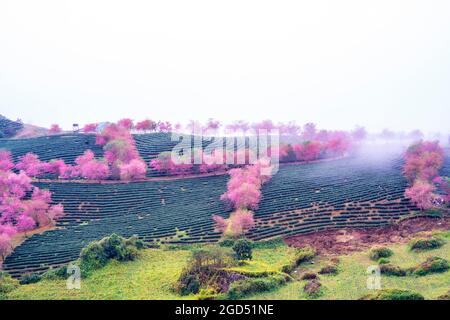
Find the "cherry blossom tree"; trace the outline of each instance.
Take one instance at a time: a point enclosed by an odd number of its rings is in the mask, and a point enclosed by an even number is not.
[[[91,124],[86,124],[83,128],[83,132],[86,133],[94,133],[96,131],[98,124],[94,123],[89,123]]]
[[[33,177],[37,177],[46,173],[46,168],[49,168],[48,167],[44,165],[44,163],[40,161],[38,156],[36,154],[29,152],[23,156],[19,157],[19,162],[15,165],[16,169],[21,170],[23,170],[28,176]]]
[[[151,120],[147,119],[142,121],[141,121],[136,124],[136,130],[147,132],[145,131],[152,131],[156,130],[156,128],[157,124]]]
[[[4,150],[0,150],[0,171],[8,171],[14,168],[14,164],[12,160],[11,153],[11,152]]]
[[[224,219],[223,217],[215,215],[212,217],[215,222],[215,230],[222,233],[226,237],[236,238],[244,234],[252,228],[253,228],[255,224],[253,212],[248,210],[240,209],[231,214],[228,219]]]
[[[431,209],[434,205],[433,204],[433,200],[437,197],[434,193],[436,187],[429,182],[420,180],[416,180],[413,185],[405,190],[405,197],[411,200],[418,207],[423,210]]]
[[[126,181],[143,179],[146,177],[147,167],[144,161],[136,159],[132,159],[129,163],[120,165],[120,179],[122,180],[126,180]]]
[[[124,118],[124,119],[119,120],[117,124],[121,127],[126,129],[129,130],[133,129],[134,125],[133,120],[128,118]]]
[[[50,135],[51,134],[58,134],[62,132],[62,130],[58,124],[52,124],[49,130]]]

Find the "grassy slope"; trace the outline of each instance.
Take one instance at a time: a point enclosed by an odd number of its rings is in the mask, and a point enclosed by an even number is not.
[[[113,262],[103,269],[96,272],[88,279],[82,280],[82,291],[67,290],[65,281],[44,281],[36,284],[23,286],[10,294],[10,299],[168,299],[172,300],[182,298],[171,292],[171,286],[175,282],[190,256],[190,250],[175,250],[149,249],[144,251],[141,258],[134,262],[124,263]],[[340,257],[339,274],[335,276],[321,276],[321,281],[325,288],[322,299],[357,299],[370,292],[366,289],[367,278],[366,271],[367,267],[375,263],[368,258],[367,251]],[[382,277],[382,288],[408,289],[416,291],[431,299],[447,292],[450,287],[450,270],[446,273],[421,277]],[[254,250],[254,259],[253,263],[243,268],[247,271],[276,271],[293,257],[293,249],[282,245],[271,248],[259,248]],[[436,255],[450,260],[450,241],[445,246],[439,249],[421,253],[410,252],[406,245],[396,245],[391,247],[395,253],[391,259],[392,263],[405,267],[410,267],[424,261],[427,257]],[[259,294],[249,297],[253,299],[307,299],[302,290],[306,281],[295,281],[273,292]],[[323,258],[319,258],[312,264],[305,265],[301,268],[316,271],[329,262]]]

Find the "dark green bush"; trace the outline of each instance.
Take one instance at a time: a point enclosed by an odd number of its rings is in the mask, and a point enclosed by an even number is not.
[[[236,259],[239,260],[251,260],[252,258],[252,242],[246,239],[240,239],[235,242],[233,249]]]
[[[191,294],[195,294],[199,293],[200,289],[200,281],[198,276],[193,274],[187,273],[183,273],[185,274],[182,274],[179,280],[179,293],[184,296]]]
[[[48,280],[67,279],[68,277],[67,270],[67,266],[61,266],[63,267],[56,268],[52,268],[50,269],[42,275],[42,279]]]
[[[322,285],[318,279],[314,279],[309,281],[308,282],[304,287],[303,289],[304,291],[308,296],[308,297],[313,299],[317,298],[321,296],[323,292],[322,291]]]
[[[235,240],[233,239],[227,239],[229,238],[221,240],[218,244],[220,247],[233,247],[235,243]]]
[[[329,274],[336,275],[338,272],[338,267],[335,265],[328,265],[324,267],[319,271],[319,274],[326,275],[324,274]]]
[[[94,241],[89,244],[81,251],[80,258],[80,268],[83,276],[87,276],[93,271],[104,267],[110,260],[114,259],[120,261],[128,261],[135,260],[139,253],[138,251],[144,247],[143,243],[135,237],[133,237],[126,239],[113,233],[111,236],[103,238],[99,241]]]
[[[0,271],[0,300],[3,300],[7,298],[7,294],[16,289],[19,285],[19,281],[15,279],[12,278],[8,273]]]
[[[36,273],[27,273],[29,274],[24,274],[21,278],[19,282],[21,285],[25,285],[37,283],[41,281],[42,280],[42,276],[40,274]]]
[[[424,300],[424,298],[421,294],[411,291],[407,290],[391,289],[384,289],[372,294],[367,295],[361,298],[360,300]]]
[[[309,280],[318,279],[318,275],[314,273],[306,273],[301,276],[301,280]]]
[[[228,298],[232,300],[240,299],[252,294],[263,292],[273,291],[277,288],[286,283],[287,280],[284,276],[276,274],[278,275],[272,275],[268,277],[262,278],[250,278],[242,280],[237,281],[232,283],[228,292]]]
[[[397,276],[402,277],[407,275],[408,274],[407,270],[405,270],[398,266],[388,263],[386,264],[381,264],[380,267],[381,274],[392,276]]]
[[[445,272],[450,269],[450,265],[448,261],[445,259],[438,257],[431,257],[421,264],[414,269],[413,274],[417,276],[423,276],[434,273],[440,273]]]
[[[392,256],[393,255],[393,251],[388,248],[384,247],[380,247],[382,248],[375,248],[370,251],[369,255],[371,260],[376,261],[377,261],[381,258],[388,258]]]
[[[411,250],[419,251],[436,249],[441,247],[446,243],[444,239],[433,237],[431,238],[417,239],[413,239],[410,243],[409,245]]]

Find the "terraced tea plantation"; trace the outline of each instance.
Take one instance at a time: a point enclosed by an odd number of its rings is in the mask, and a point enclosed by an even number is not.
[[[92,240],[101,238],[114,232],[126,236],[137,235],[149,243],[159,242],[178,243],[207,242],[218,240],[220,235],[214,231],[211,216],[216,213],[226,217],[229,213],[219,198],[226,189],[227,175],[175,180],[126,183],[87,184],[83,183],[39,183],[38,187],[49,188],[54,194],[53,199],[64,204],[67,216],[58,223],[57,229],[33,236],[16,249],[5,261],[4,268],[15,275],[33,271],[43,271],[50,267],[76,260],[82,247]],[[399,154],[376,160],[353,158],[303,165],[284,165],[263,189],[263,199],[256,213],[257,227],[249,233],[249,237],[256,240],[281,235],[290,235],[311,232],[328,228],[353,227],[368,227],[384,225],[409,213],[415,208],[402,197],[406,184],[401,174]]]
[[[5,149],[11,151],[14,161],[29,152],[37,154],[42,161],[49,161],[55,159],[62,159],[69,164],[73,164],[75,160],[78,156],[83,154],[85,150],[90,149],[94,152],[97,157],[103,156],[103,152],[102,147],[95,144],[95,135],[86,135],[62,134],[64,135],[46,136],[33,138],[17,139],[0,139],[0,149]]]

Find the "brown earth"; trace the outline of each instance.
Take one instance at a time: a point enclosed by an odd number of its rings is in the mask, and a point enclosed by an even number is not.
[[[285,242],[289,245],[296,247],[303,247],[308,245],[316,249],[319,254],[332,255],[339,255],[368,249],[376,245],[387,245],[395,243],[405,243],[414,237],[419,235],[426,236],[430,234],[430,231],[437,230],[450,230],[450,217],[444,218],[431,218],[421,217],[408,219],[398,223],[384,227],[363,229],[343,229],[326,231],[303,235],[296,236],[285,238]]]

